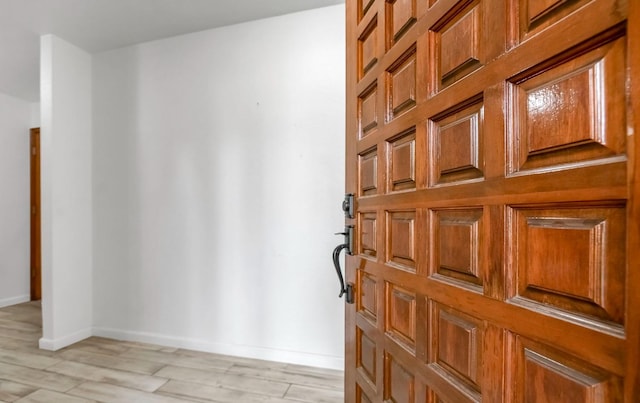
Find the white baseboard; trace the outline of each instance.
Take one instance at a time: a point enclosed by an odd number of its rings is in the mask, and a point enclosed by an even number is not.
[[[31,300],[30,295],[21,295],[23,296],[19,296],[10,298],[0,299],[0,308],[1,308],[18,304],[26,302],[28,302]]]
[[[225,355],[295,364],[340,370],[344,370],[344,361],[343,357],[316,354],[252,346],[221,343],[214,343],[202,340],[169,336],[151,333],[127,331],[115,329],[95,327],[92,333],[96,336],[126,341],[141,342],[176,348],[181,348]]]
[[[60,338],[54,339],[47,339],[43,337],[39,340],[39,348],[45,350],[56,351],[73,344],[88,338],[92,336],[92,329],[88,328]]]

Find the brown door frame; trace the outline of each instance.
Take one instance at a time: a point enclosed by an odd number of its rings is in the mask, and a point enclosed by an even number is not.
[[[40,128],[32,128],[30,131],[30,194],[30,246],[30,288],[31,300],[41,300],[41,208],[41,199],[40,184],[41,180],[40,163]]]

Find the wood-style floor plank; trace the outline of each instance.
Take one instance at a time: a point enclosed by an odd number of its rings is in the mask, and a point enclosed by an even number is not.
[[[33,323],[25,322],[14,319],[8,319],[12,315],[8,314],[6,318],[0,317],[0,327],[11,329],[19,330],[28,331],[34,332],[38,334],[41,332],[41,327],[38,325]]]
[[[0,348],[0,362],[36,369],[45,369],[61,362],[60,359],[46,357],[44,356],[18,351]]]
[[[38,389],[35,387],[13,382],[4,380],[0,380],[0,401],[5,402],[12,402],[16,401],[22,397],[32,393]]]
[[[126,342],[97,337],[92,337],[56,352],[38,349],[38,341],[41,336],[41,310],[38,301],[0,309],[0,403],[83,403],[92,402],[115,403],[173,403],[177,402],[224,403],[236,402],[247,403],[343,402],[343,372],[339,371],[274,362],[256,360],[134,342]]]
[[[107,403],[129,403],[133,402],[140,403],[175,403],[189,401],[188,399],[178,399],[171,397],[126,388],[105,383],[91,382],[86,382],[69,391],[68,394],[75,396]]]
[[[59,358],[70,361],[111,369],[132,372],[147,375],[152,375],[163,367],[164,364],[149,361],[130,359],[117,356],[112,356],[105,354],[96,353],[78,348],[70,350],[64,351],[58,355]]]
[[[0,336],[21,340],[27,340],[31,341],[40,339],[41,333],[37,331],[24,330],[16,329],[5,327],[0,326]]]
[[[91,337],[75,344],[73,347],[74,350],[79,350],[92,352],[100,354],[112,355],[116,355],[127,351],[131,348],[122,344],[114,343],[107,339],[95,337]]]
[[[344,381],[343,377],[340,375],[301,373],[286,369],[266,369],[258,368],[248,365],[235,365],[228,370],[228,373],[250,377],[294,384],[342,390]]]
[[[195,399],[199,401],[212,401],[220,403],[251,402],[258,402],[262,403],[266,402],[277,403],[291,403],[291,401],[281,398],[252,393],[216,386],[212,386],[171,380],[159,389],[159,393],[161,393],[179,398]]]
[[[288,399],[304,402],[315,403],[333,403],[343,401],[343,391],[316,388],[292,384],[285,397]]]
[[[16,401],[16,403],[96,403],[96,400],[89,400],[81,398],[71,396],[67,394],[64,394],[41,389],[36,391],[21,399]]]
[[[168,381],[168,379],[146,375],[136,374],[131,372],[108,369],[69,361],[64,361],[47,369],[47,371],[56,373],[88,381],[103,382],[148,392],[152,392],[156,390]]]
[[[0,380],[6,380],[27,385],[33,386],[37,388],[47,389],[55,391],[64,392],[78,385],[81,381],[77,379],[67,376],[14,365],[10,364],[0,363]]]
[[[290,385],[286,383],[272,381],[226,373],[222,371],[212,370],[201,370],[172,366],[167,366],[155,374],[158,376],[193,383],[211,386],[221,386],[229,389],[257,393],[277,397],[283,397]]]
[[[188,368],[208,370],[207,369],[227,370],[233,366],[234,362],[230,361],[228,358],[224,359],[219,356],[187,356],[175,353],[171,353],[160,351],[140,350],[134,348],[120,354],[121,357],[131,359],[149,361],[166,365],[174,365]]]
[[[26,352],[27,353],[35,354],[41,356],[54,357],[58,354],[55,352],[44,350],[40,350],[38,347],[38,340],[23,340],[8,338],[0,336],[0,347],[6,350]]]
[[[281,369],[286,368],[289,364],[278,362],[260,360],[241,357],[233,357],[225,356],[213,353],[182,349],[177,349],[176,354],[180,356],[185,356],[198,358],[221,359],[229,361],[233,364],[240,365],[250,365],[256,368],[273,369]]]

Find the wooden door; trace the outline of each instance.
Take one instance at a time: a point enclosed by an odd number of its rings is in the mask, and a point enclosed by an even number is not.
[[[41,231],[40,172],[40,128],[34,128],[30,130],[31,137],[30,156],[31,164],[30,162],[31,212],[31,226],[30,230],[31,234],[31,265],[30,274],[31,300],[41,300]]]
[[[637,179],[639,142],[634,132],[640,128],[640,2],[620,0],[347,0],[347,191],[356,194],[355,233],[355,255],[347,258],[347,280],[355,286],[355,303],[346,309],[346,402],[639,402],[638,364],[640,309],[640,194]]]

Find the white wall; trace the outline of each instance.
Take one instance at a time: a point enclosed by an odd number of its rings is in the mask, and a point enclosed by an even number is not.
[[[338,284],[329,254],[342,239],[332,234],[342,229],[344,221],[340,208],[344,185],[344,5],[340,5],[172,38],[95,55],[93,60],[94,112],[94,334],[260,358],[341,368],[343,353],[343,301],[337,298]]]
[[[56,350],[91,335],[92,319],[92,258],[93,254],[92,229],[92,120],[91,95],[92,77],[91,56],[82,50],[52,35],[41,37],[41,123],[42,215],[43,337],[40,341],[40,348]]]
[[[0,307],[28,301],[30,297],[30,175],[29,139],[30,103],[0,93]]]
[[[32,102],[34,103],[30,103],[30,126],[31,128],[35,128],[40,127],[40,119],[41,107],[40,102]]]

